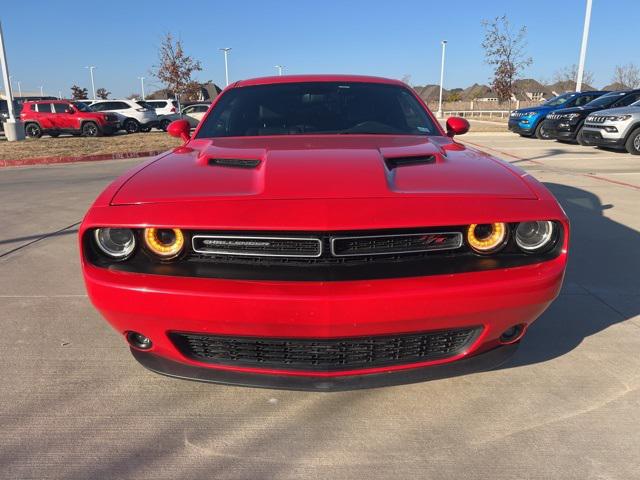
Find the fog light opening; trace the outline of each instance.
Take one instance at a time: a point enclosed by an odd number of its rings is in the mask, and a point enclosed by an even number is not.
[[[133,347],[140,350],[148,350],[153,346],[151,339],[137,332],[130,331],[126,333],[126,338],[129,344]]]
[[[526,328],[526,324],[519,324],[508,328],[503,332],[499,339],[500,343],[505,344],[511,344],[516,342],[520,340],[523,336],[525,332]]]

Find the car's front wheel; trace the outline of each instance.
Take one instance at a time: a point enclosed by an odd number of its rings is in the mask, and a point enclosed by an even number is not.
[[[42,130],[38,124],[34,123],[27,123],[25,126],[25,135],[30,138],[40,138],[42,135]]]
[[[140,126],[139,122],[134,119],[126,119],[123,124],[123,128],[126,132],[130,134],[132,133],[136,133],[140,131]]]
[[[640,128],[638,128],[632,132],[626,142],[625,147],[628,152],[634,155],[640,155]]]
[[[140,132],[142,132],[146,133],[151,131],[151,127],[141,127],[140,130]]]
[[[535,130],[535,136],[537,139],[546,140],[550,140],[551,138],[549,134],[543,125],[544,121],[541,121],[538,125]]]
[[[577,134],[576,135],[576,141],[579,145],[584,146],[586,146],[583,135],[583,128],[580,128]]]
[[[161,121],[159,126],[161,130],[165,131],[166,132],[168,127],[171,122],[171,121],[166,119]]]
[[[96,124],[92,122],[87,122],[83,124],[82,129],[82,135],[86,137],[95,137],[99,136],[99,130]]]

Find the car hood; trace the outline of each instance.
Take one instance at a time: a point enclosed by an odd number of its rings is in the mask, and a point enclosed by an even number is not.
[[[526,199],[537,198],[522,177],[524,173],[488,155],[457,143],[446,137],[363,135],[295,136],[200,139],[194,140],[140,169],[123,184],[111,200],[112,205],[212,200],[217,199],[304,199],[369,198],[415,196],[475,196]]]
[[[640,105],[636,106],[629,106],[606,109],[597,110],[597,114],[610,115],[617,115],[630,114],[635,115],[640,114]]]

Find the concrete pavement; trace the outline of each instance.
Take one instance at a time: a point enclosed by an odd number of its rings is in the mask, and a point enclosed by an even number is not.
[[[122,339],[97,315],[86,298],[79,269],[75,227],[95,196],[112,178],[138,161],[124,161],[4,170],[0,172],[0,322],[0,478],[77,479],[325,478],[526,479],[640,479],[640,281],[640,214],[640,158],[625,154],[521,138],[510,134],[470,134],[460,139],[515,163],[548,185],[570,215],[573,231],[571,258],[563,294],[530,330],[515,358],[500,370],[419,384],[353,392],[313,393],[250,389],[179,381],[152,374],[135,363]]]

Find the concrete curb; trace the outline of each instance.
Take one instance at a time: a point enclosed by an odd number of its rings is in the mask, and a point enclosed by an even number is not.
[[[132,152],[124,153],[102,154],[78,156],[52,157],[33,158],[10,160],[0,160],[0,168],[7,167],[12,167],[55,164],[66,163],[85,162],[109,160],[128,159],[153,156],[163,153],[168,150],[151,150],[153,151]]]

